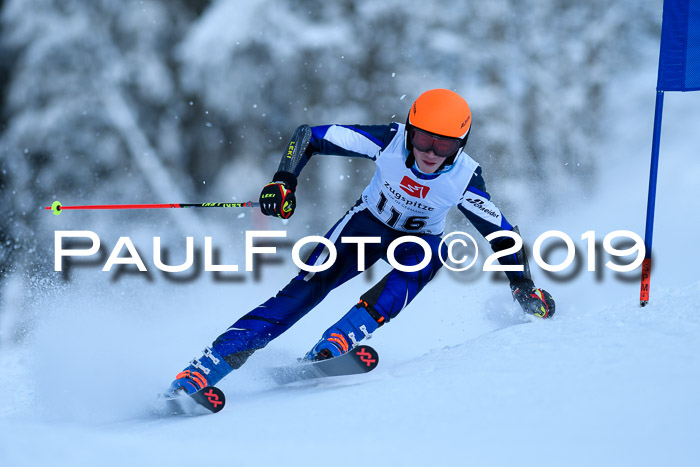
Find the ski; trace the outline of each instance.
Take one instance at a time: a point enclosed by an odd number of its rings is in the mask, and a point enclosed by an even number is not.
[[[292,365],[272,368],[270,374],[275,381],[280,384],[288,384],[294,382],[336,376],[342,376],[366,373],[372,370],[378,365],[379,359],[377,352],[371,347],[365,345],[361,345],[354,348],[350,351],[340,356],[326,360],[316,361],[305,361],[301,360]]]
[[[223,409],[226,401],[224,393],[219,388],[212,386],[208,386],[188,396],[182,390],[174,394],[165,394],[161,396],[165,402],[165,409],[167,413],[175,415],[179,414],[190,415],[194,415],[210,413],[217,413]]]

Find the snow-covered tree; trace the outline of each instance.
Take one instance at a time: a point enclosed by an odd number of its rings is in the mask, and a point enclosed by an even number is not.
[[[640,46],[658,40],[661,2],[544,0],[475,2],[392,0],[382,2],[262,0],[247,1],[161,0],[8,0],[0,4],[0,179],[2,202],[0,221],[0,268],[4,271],[48,258],[38,235],[51,219],[38,209],[58,197],[82,203],[121,202],[180,202],[207,195],[218,201],[253,199],[274,170],[286,140],[298,124],[403,122],[410,102],[427,88],[444,87],[459,91],[470,102],[474,116],[468,151],[486,168],[487,180],[505,206],[527,193],[538,193],[541,199],[591,183],[600,159],[596,141],[606,137],[606,94],[619,73],[633,68]],[[301,224],[314,231],[328,227],[317,207],[328,207],[340,215],[351,196],[357,196],[373,170],[372,163],[322,160],[309,164],[299,189]],[[171,219],[183,229],[198,222],[187,222],[188,213],[178,212]],[[115,214],[114,218],[126,222],[137,217]]]
[[[40,210],[57,198],[79,204],[116,202],[128,193],[130,200],[137,201],[147,196],[172,199],[191,186],[181,167],[188,164],[180,148],[181,125],[177,113],[188,105],[177,97],[177,82],[173,67],[171,49],[196,13],[183,2],[142,1],[16,0],[3,4],[0,20],[3,79],[0,140],[0,181],[2,192],[0,224],[0,277],[15,272],[35,277],[52,270],[50,250],[53,246],[47,233],[52,216]]]

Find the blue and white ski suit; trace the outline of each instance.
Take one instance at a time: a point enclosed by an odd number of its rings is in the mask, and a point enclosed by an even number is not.
[[[350,333],[353,344],[394,317],[407,306],[434,276],[442,264],[437,254],[448,211],[456,205],[483,236],[496,231],[514,229],[486,192],[480,166],[464,152],[434,174],[426,174],[419,171],[405,145],[405,125],[397,123],[386,125],[333,125],[310,127],[311,137],[301,159],[292,162],[283,157],[280,169],[298,176],[311,155],[317,154],[367,158],[376,162],[376,172],[358,201],[324,236],[334,243],[338,256],[333,266],[321,272],[301,272],[274,296],[239,319],[214,342],[213,349],[226,360],[232,368],[238,368],[256,350],[262,348],[289,328],[326,297],[329,292],[358,274],[357,245],[340,242],[341,237],[380,237],[381,243],[365,244],[365,267],[369,267],[381,258],[386,260],[387,247],[393,240],[406,235],[416,235],[426,241],[432,250],[432,260],[421,271],[403,272],[395,268],[361,297],[361,306],[367,309],[372,320],[363,323],[362,333]],[[425,257],[424,249],[414,242],[400,244],[394,254],[397,261],[406,266],[419,264]],[[499,259],[502,264],[524,264],[524,272],[507,272],[510,281],[530,277],[524,256],[517,254]],[[324,264],[328,252],[320,243],[305,262],[309,265]],[[492,244],[494,250],[503,249]]]

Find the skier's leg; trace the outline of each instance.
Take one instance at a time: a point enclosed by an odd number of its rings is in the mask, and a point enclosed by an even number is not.
[[[302,272],[274,296],[239,319],[213,342],[212,346],[205,349],[204,354],[201,358],[193,360],[185,370],[181,372],[171,386],[172,390],[182,387],[190,394],[205,386],[215,384],[233,370],[239,368],[252,354],[288,329],[321,301],[330,291],[358,274],[357,265],[357,246],[340,242],[341,237],[362,235],[368,228],[368,223],[375,223],[365,211],[356,207],[350,210],[325,236],[334,243],[338,255],[335,263],[327,270],[314,273]],[[313,251],[306,263],[310,265],[319,265],[325,262],[328,250],[320,243]],[[381,247],[371,248],[367,244],[365,262],[368,268],[381,257]]]
[[[423,288],[435,275],[442,264],[438,256],[438,248],[441,240],[440,236],[426,235],[421,237],[431,246],[431,261],[422,269],[415,272],[403,272],[395,268],[362,296],[360,302],[353,307],[336,323],[327,330],[319,341],[304,357],[312,360],[319,360],[338,356],[348,351],[364,338],[368,337],[379,327],[393,318],[412,301]],[[404,266],[416,265],[422,262],[426,254],[420,245],[413,243],[403,243],[395,251],[395,259]]]
[[[318,273],[309,281],[304,281],[300,275],[291,280],[285,287],[274,296],[239,319],[214,341],[211,347],[205,348],[203,356],[190,362],[189,366],[182,372],[177,375],[171,386],[172,390],[182,387],[190,394],[206,386],[214,385],[232,371],[242,366],[251,355],[287,330],[320,301],[335,285],[330,275]]]

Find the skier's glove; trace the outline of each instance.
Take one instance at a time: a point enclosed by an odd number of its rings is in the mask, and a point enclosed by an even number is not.
[[[515,284],[511,284],[511,288],[514,300],[517,301],[525,312],[543,318],[550,318],[555,312],[555,302],[552,296],[547,291],[535,287],[531,280],[526,280]]]
[[[273,181],[265,186],[262,190],[259,201],[261,211],[264,215],[275,216],[285,219],[290,218],[294,212],[296,205],[296,201],[294,193],[297,184],[297,180],[296,176],[288,172],[280,172],[275,173]]]

